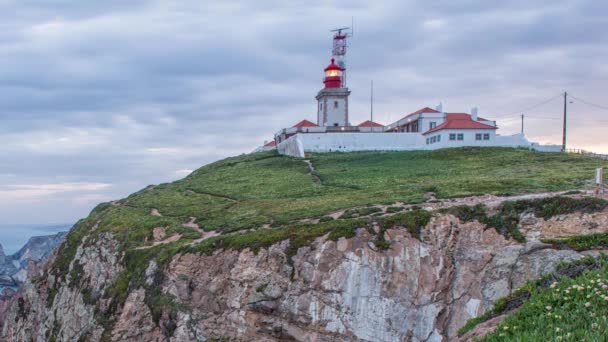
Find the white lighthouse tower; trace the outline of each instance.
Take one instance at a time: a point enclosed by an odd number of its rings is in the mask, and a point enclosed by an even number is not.
[[[316,97],[318,105],[317,125],[324,127],[340,127],[349,126],[348,99],[350,92],[346,86],[346,67],[344,58],[346,53],[346,40],[350,34],[341,32],[349,28],[336,29],[333,40],[333,46],[331,63],[324,69],[324,88],[319,91]]]

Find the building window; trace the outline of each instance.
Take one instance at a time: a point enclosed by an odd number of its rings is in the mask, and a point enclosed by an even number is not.
[[[426,138],[426,143],[428,146],[430,139],[429,138]]]
[[[338,108],[338,101],[334,101],[334,108]]]
[[[452,134],[454,133],[450,134],[449,135],[449,140],[456,140],[456,134]]]
[[[441,135],[437,135],[437,142],[440,142],[441,140]]]
[[[490,134],[487,133],[483,135],[483,140],[490,140]]]
[[[482,135],[481,133],[477,133],[475,136],[476,140],[482,140]]]
[[[436,127],[436,122],[430,122],[429,127],[429,129],[432,129]]]
[[[323,104],[321,103],[319,103],[319,110],[321,111],[323,108]]]
[[[463,140],[464,136],[463,134],[457,134],[457,140]]]

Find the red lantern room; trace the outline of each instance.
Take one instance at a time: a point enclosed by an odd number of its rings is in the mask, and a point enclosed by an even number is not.
[[[339,65],[335,64],[335,61],[332,57],[331,63],[328,67],[324,69],[325,74],[324,83],[326,88],[340,88],[342,84],[343,69]]]

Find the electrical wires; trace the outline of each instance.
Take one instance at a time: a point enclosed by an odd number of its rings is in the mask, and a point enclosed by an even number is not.
[[[578,101],[591,106],[594,107],[605,110],[608,110],[608,106],[599,105],[582,99],[569,94],[570,97]]]

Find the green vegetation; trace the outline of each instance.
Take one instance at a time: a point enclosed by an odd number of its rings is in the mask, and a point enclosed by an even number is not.
[[[344,220],[336,220],[314,224],[295,224],[280,228],[270,229],[262,229],[247,233],[241,234],[220,236],[211,238],[193,246],[185,246],[179,251],[183,252],[200,253],[210,255],[218,249],[242,250],[248,248],[256,254],[260,248],[268,247],[278,242],[286,240],[290,241],[288,252],[289,257],[295,254],[299,248],[309,245],[317,238],[327,234],[329,239],[335,241],[342,237],[349,238],[354,236],[357,228],[366,228],[369,224],[367,220],[363,219],[346,219]]]
[[[294,255],[300,247],[310,245],[316,238],[326,235],[332,240],[354,236],[357,228],[369,228],[369,220],[354,217],[383,214],[374,204],[423,203],[427,192],[434,192],[437,198],[444,198],[474,195],[566,190],[583,186],[592,176],[599,161],[582,156],[531,152],[526,150],[494,148],[463,148],[436,151],[343,153],[313,154],[310,158],[316,172],[312,176],[303,160],[279,155],[275,152],[255,153],[227,159],[202,167],[180,181],[148,187],[122,200],[97,206],[87,218],[78,222],[67,236],[58,253],[52,273],[60,281],[70,280],[70,286],[79,285],[84,275],[82,268],[71,264],[78,248],[95,244],[103,234],[110,232],[119,245],[124,271],[103,297],[112,299],[109,311],[114,312],[123,304],[129,292],[140,287],[146,289],[146,301],[155,317],[166,312],[170,317],[178,311],[187,309],[176,304],[171,297],[157,291],[154,285],[162,282],[162,270],[175,254],[180,252],[211,253],[219,249],[241,250],[249,247],[254,253],[279,241],[289,240],[288,256]],[[389,226],[405,227],[417,238],[433,213],[416,209],[379,219],[382,229],[377,246],[384,249],[389,248],[389,242],[383,240],[384,232]],[[168,237],[178,234],[182,237],[175,242],[145,249],[135,248],[152,245],[153,229],[161,226]],[[224,234],[192,245],[192,241],[200,237],[200,232],[182,225],[193,218],[203,230],[215,230]],[[159,265],[152,285],[147,284],[145,271],[153,259]],[[327,214],[338,210],[357,207],[362,209],[346,211],[341,220],[332,220]],[[84,291],[83,295],[86,301],[96,302],[102,294]],[[512,221],[492,222],[497,228],[510,232]],[[565,209],[555,205],[538,208],[543,213],[551,213]],[[48,290],[47,303],[51,304],[57,291],[54,286]],[[589,202],[582,210],[594,210],[605,204]],[[305,218],[320,218],[319,224],[296,223]],[[102,321],[105,328],[104,339],[108,338],[112,322]],[[175,327],[167,326],[163,329],[169,337]],[[243,234],[227,234],[245,229],[255,229]],[[402,212],[403,208],[391,207],[386,212]],[[477,217],[474,212],[461,217]],[[264,225],[270,225],[271,229],[258,229]],[[108,316],[105,311],[99,317]]]
[[[381,230],[380,236],[384,236],[383,232],[387,229],[394,227],[405,227],[412,235],[418,239],[420,238],[421,231],[428,223],[432,217],[432,213],[428,211],[420,209],[415,209],[407,212],[385,217],[381,220]]]
[[[584,257],[576,261],[567,263],[563,262],[558,265],[555,273],[542,276],[540,279],[529,281],[507,296],[499,299],[495,302],[493,307],[480,316],[470,319],[464,326],[459,329],[458,333],[461,336],[473,329],[475,326],[488,320],[506,313],[523,305],[533,294],[548,288],[554,288],[558,285],[552,285],[565,278],[574,278],[582,274],[587,271],[595,269],[605,264],[608,260],[605,255],[601,255],[598,259],[591,257]]]
[[[576,212],[590,213],[600,211],[608,207],[608,201],[601,199],[587,197],[578,199],[560,196],[547,198],[527,200],[511,201],[504,202],[499,206],[498,211],[495,215],[489,216],[487,212],[487,208],[483,205],[469,206],[457,206],[440,210],[440,212],[452,214],[464,222],[468,222],[476,220],[484,224],[489,228],[494,228],[501,234],[507,238],[512,238],[520,242],[526,241],[524,237],[519,230],[518,226],[521,214],[528,212],[548,220],[554,216]],[[571,239],[555,241],[550,241],[557,245],[574,245],[579,244],[584,250],[586,245],[592,244],[601,245],[601,243],[606,243],[605,237],[599,236],[583,237],[576,239]]]
[[[470,222],[476,220],[480,222],[487,220],[487,209],[485,205],[479,204],[474,206],[470,206],[464,205],[441,209],[439,210],[441,213],[455,215],[461,222]]]
[[[386,213],[390,214],[391,213],[396,213],[404,210],[404,208],[402,207],[394,206],[390,206],[386,208]]]
[[[510,315],[500,324],[495,332],[484,337],[481,341],[605,341],[608,324],[606,313],[608,309],[608,259],[605,255],[596,259],[589,257],[581,261],[561,268],[556,275],[526,284],[523,289],[519,290],[520,295],[526,293],[528,298],[522,306],[520,310]],[[502,300],[492,312],[500,313],[500,307],[504,307],[508,300]],[[472,328],[471,323],[461,329],[461,334]],[[570,270],[574,277],[558,275]]]
[[[579,251],[587,250],[597,248],[608,248],[608,234],[604,233],[599,233],[595,234],[570,237],[561,239],[543,239],[542,242],[553,244],[552,245],[557,248],[570,248]]]
[[[339,218],[344,219],[363,216],[368,216],[377,213],[381,213],[382,211],[380,208],[376,207],[364,207],[366,208],[350,209],[346,210],[341,216],[342,217]]]
[[[425,193],[433,190],[438,198],[446,198],[479,194],[525,193],[530,192],[567,190],[582,186],[593,177],[594,170],[598,165],[598,160],[576,155],[531,152],[526,150],[495,148],[463,148],[434,151],[338,153],[314,154],[310,157],[320,181],[316,183],[303,161],[269,152],[252,154],[226,159],[200,168],[184,179],[173,183],[149,187],[120,201],[118,206],[107,205],[98,207],[99,212],[112,211],[102,225],[132,231],[139,227],[145,228],[129,236],[141,244],[152,226],[179,226],[194,216],[203,229],[228,232],[246,228],[256,228],[264,224],[282,225],[304,218],[320,217],[335,210],[365,206],[369,204],[404,202],[409,203],[423,203]],[[159,210],[163,217],[153,217],[148,214],[152,208]]]
[[[549,198],[529,200],[523,200],[512,202],[507,202],[503,204],[502,213],[517,213],[532,212],[538,217],[549,219],[554,216],[576,212],[590,213],[600,211],[608,207],[608,201],[599,198],[587,197],[579,199],[558,196]]]

